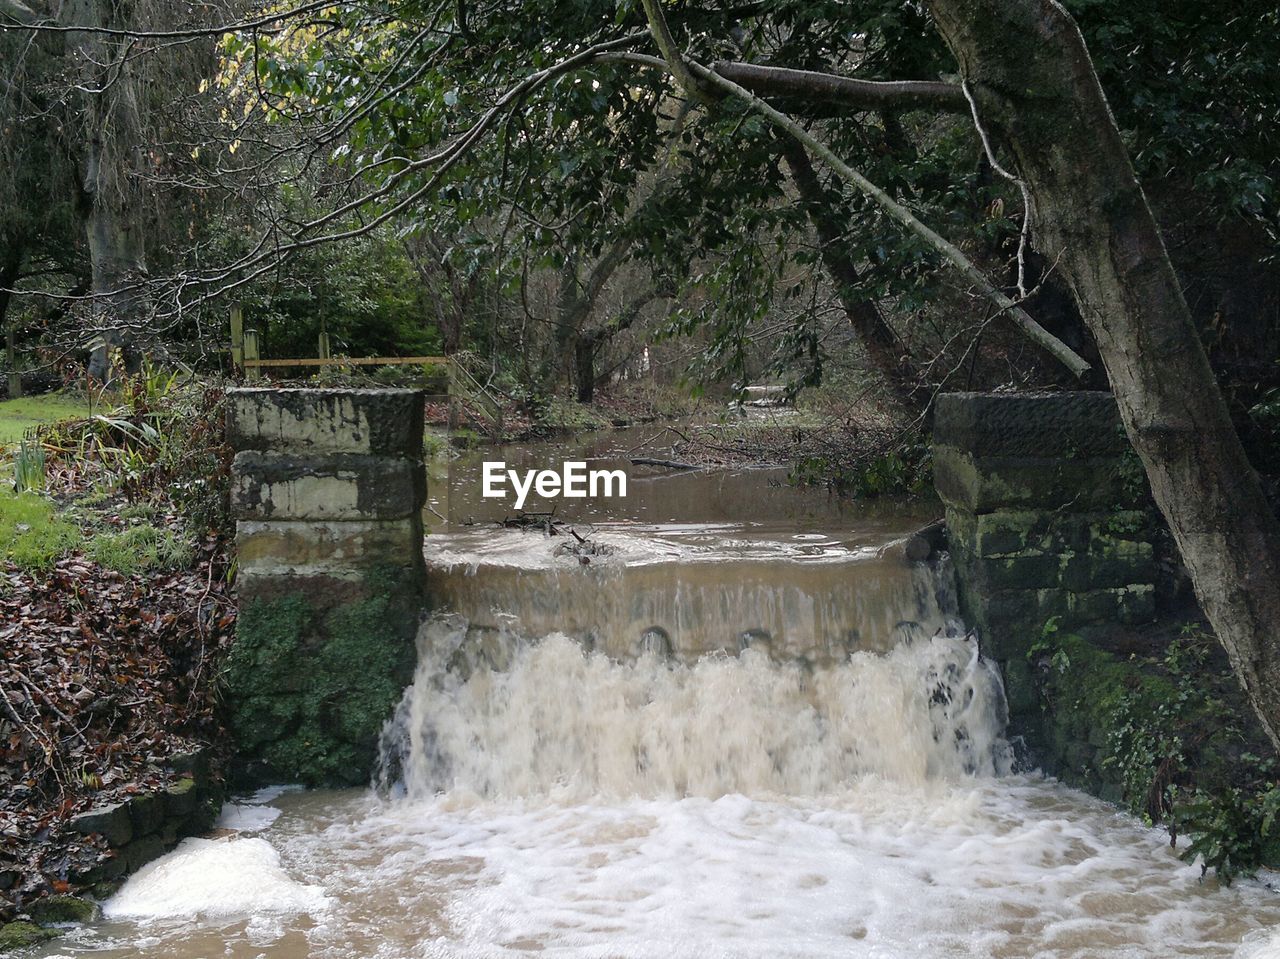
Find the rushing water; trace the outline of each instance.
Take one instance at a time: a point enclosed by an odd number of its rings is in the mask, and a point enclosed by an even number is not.
[[[1178,859],[1166,836],[1089,797],[1037,776],[1011,773],[998,678],[955,623],[945,569],[908,568],[891,544],[917,517],[851,514],[747,476],[759,493],[709,518],[633,501],[634,514],[594,532],[618,548],[584,567],[548,538],[481,527],[449,527],[428,538],[436,588],[452,608],[423,626],[417,675],[384,737],[386,791],[268,790],[228,806],[218,831],[143,869],[106,906],[106,919],[42,953],[112,957],[502,957],[537,955],[589,959],[695,957],[947,957],[1280,956],[1280,899],[1262,878],[1224,887]]]

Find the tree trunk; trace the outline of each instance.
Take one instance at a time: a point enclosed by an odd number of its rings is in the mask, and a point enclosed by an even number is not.
[[[110,376],[110,351],[123,346],[127,368],[135,369],[140,361],[128,351],[130,342],[146,323],[146,294],[137,286],[146,275],[145,248],[137,213],[135,173],[140,164],[142,136],[139,102],[144,93],[138,89],[120,41],[100,33],[69,33],[67,54],[76,69],[76,80],[80,89],[83,146],[80,155],[82,202],[92,275],[92,326],[97,335],[89,366],[89,376],[106,383]],[[104,0],[73,0],[62,7],[61,22],[67,26],[118,27],[114,20],[114,6]]]
[[[629,255],[634,239],[624,235],[616,240],[591,266],[586,279],[579,279],[577,258],[572,258],[562,267],[550,353],[539,377],[542,387],[549,392],[577,363],[579,356],[577,345],[582,338],[584,326],[589,319],[605,286]]]
[[[8,373],[7,384],[8,398],[14,399],[22,396],[21,377],[17,367],[16,325],[9,320],[8,314],[11,298],[9,291],[16,283],[19,277],[22,259],[22,249],[20,241],[7,245],[3,259],[0,263],[0,326],[5,330]]]
[[[128,212],[112,199],[99,195],[94,198],[86,220],[86,229],[92,274],[93,321],[100,338],[92,351],[88,372],[93,379],[106,383],[111,378],[110,353],[113,349],[122,349],[125,368],[135,373],[140,365],[140,357],[132,348],[133,337],[145,324],[145,297],[141,291],[131,287],[139,282],[145,273],[145,260],[143,244],[138,230],[130,224]],[[96,149],[90,148],[86,163],[86,189],[90,189],[99,161]]]
[[[1034,199],[1036,245],[1062,271],[1099,346],[1128,436],[1146,469],[1156,501],[1175,538],[1201,603],[1271,741],[1280,749],[1280,528],[1236,433],[1151,212],[1137,179],[1075,22],[1054,0],[930,0],[929,6],[974,95],[983,124],[1006,140]]]
[[[442,350],[445,356],[451,356],[460,351],[462,342],[463,317],[460,310],[452,306],[448,309],[441,311],[438,317],[438,327],[442,336]]]
[[[908,352],[895,332],[888,324],[874,301],[858,295],[857,287],[860,277],[843,237],[843,227],[832,218],[830,203],[802,145],[787,137],[784,141],[784,158],[807,214],[818,236],[822,263],[836,288],[836,292],[852,326],[862,342],[873,365],[885,378],[894,396],[912,413],[921,412],[924,405],[917,396],[916,387],[920,385],[919,377],[910,364]]]
[[[593,332],[583,332],[578,336],[574,345],[576,396],[578,403],[591,404],[594,399],[595,373],[595,359],[598,343],[598,336]]]

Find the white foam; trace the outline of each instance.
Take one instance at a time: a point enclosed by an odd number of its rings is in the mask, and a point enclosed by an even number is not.
[[[706,957],[835,959],[848,956],[906,959],[928,956],[1083,959],[1241,955],[1269,959],[1259,938],[1280,922],[1280,899],[1258,882],[1240,881],[1230,888],[1200,878],[1200,868],[1179,861],[1160,831],[1146,829],[1102,803],[1038,778],[993,778],[905,783],[865,774],[842,789],[819,797],[703,797],[558,802],[552,799],[481,799],[461,793],[382,804],[355,802],[329,815],[321,831],[284,835],[282,849],[310,875],[327,875],[343,904],[329,915],[341,920],[309,935],[313,956],[362,956],[361,943],[377,941],[380,955],[430,955],[471,959],[537,951],[563,959]]]
[[[281,796],[291,793],[303,791],[305,787],[299,784],[286,784],[282,785],[272,785],[260,788],[240,801],[250,804],[263,804],[272,802]]]
[[[291,878],[282,866],[279,852],[262,838],[237,838],[222,840],[191,838],[184,840],[173,852],[151,863],[132,876],[115,896],[104,904],[104,914],[109,918],[153,919],[269,915],[319,912],[329,907],[330,900],[320,886],[302,884]]]
[[[398,718],[400,758],[410,776],[407,796],[391,802],[362,791],[281,794],[272,799],[283,813],[263,836],[187,843],[134,877],[107,906],[107,916],[171,921],[109,928],[114,941],[82,944],[99,959],[206,959],[212,955],[323,959],[482,959],[537,954],[558,959],[908,959],[947,957],[1066,959],[1279,958],[1280,897],[1260,882],[1243,880],[1227,889],[1177,857],[1164,835],[1096,800],[1042,778],[1007,775],[1001,738],[1002,695],[990,668],[963,639],[915,640],[883,656],[858,654],[842,665],[818,668],[773,663],[755,651],[685,667],[650,658],[619,664],[558,637],[512,649],[505,672],[476,667],[466,677],[442,675],[437,660],[456,652],[448,635],[436,635]]]
[[[241,832],[259,832],[269,827],[281,815],[281,810],[275,807],[261,804],[225,803],[214,828],[229,829]]]

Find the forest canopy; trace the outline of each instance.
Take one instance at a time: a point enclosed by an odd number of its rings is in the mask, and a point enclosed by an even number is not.
[[[796,385],[818,383],[833,357],[869,352],[871,365],[909,392],[921,386],[1069,383],[1071,375],[1015,335],[932,250],[739,99],[688,103],[666,73],[627,57],[653,52],[641,5],[624,3],[457,4],[408,2],[255,7],[229,3],[176,19],[169,5],[77,4],[77,10],[11,6],[3,38],[7,161],[21,176],[5,179],[2,287],[31,294],[3,304],[20,337],[80,349],[106,329],[213,362],[228,299],[243,300],[280,356],[309,344],[322,321],[351,353],[386,351],[397,337],[412,350],[476,351],[532,393],[605,374],[646,341],[693,337],[692,373],[740,383],[775,374]],[[1180,270],[1199,327],[1242,411],[1274,387],[1277,209],[1274,175],[1277,107],[1275,9],[1244,3],[1225,17],[1198,4],[1116,4],[1072,3],[1115,116]],[[977,263],[997,285],[1014,292],[1026,201],[998,158],[984,149],[957,82],[957,64],[924,8],[914,4],[793,2],[758,7],[699,3],[665,7],[671,29],[697,63],[775,66],[876,82],[927,81],[937,89],[867,101],[864,89],[778,90],[772,101]],[[1025,258],[1026,313],[1087,358],[1092,348],[1059,275],[1032,242]],[[120,331],[84,317],[107,299],[128,296]],[[111,138],[94,136],[110,116]],[[118,152],[94,157],[95,142]]]

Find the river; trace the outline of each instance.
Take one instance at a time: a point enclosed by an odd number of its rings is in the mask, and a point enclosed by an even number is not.
[[[480,456],[471,454],[434,476],[427,574],[440,608],[419,633],[419,671],[384,736],[384,789],[328,791],[275,787],[228,803],[217,830],[142,869],[105,905],[106,919],[49,946],[40,956],[249,957],[654,957],[1066,957],[1280,956],[1280,902],[1273,874],[1224,886],[1178,858],[1164,833],[1034,772],[1014,771],[999,680],[957,622],[946,565],[906,564],[900,541],[938,510],[918,504],[854,505],[788,486],[778,471],[633,470],[627,498],[555,507],[577,533],[497,527],[510,508],[478,497]],[[635,432],[610,434],[581,446],[506,448],[509,466],[547,465],[549,453],[620,463],[634,451]]]

